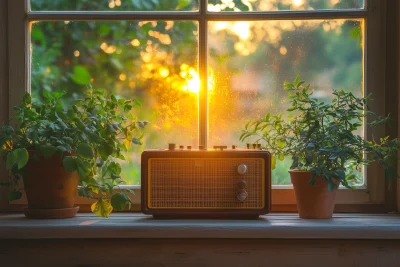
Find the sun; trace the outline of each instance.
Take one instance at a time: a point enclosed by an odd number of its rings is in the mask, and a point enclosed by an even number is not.
[[[193,68],[185,64],[184,63],[181,67],[181,71],[180,75],[181,77],[186,79],[186,84],[182,85],[182,90],[185,91],[199,95],[200,94],[201,86],[200,77],[198,72]],[[210,68],[209,72],[208,83],[208,91],[209,93],[213,91],[214,87],[214,77],[213,72]]]
[[[187,90],[190,92],[194,93],[199,94],[200,90],[200,78],[197,72],[193,69],[189,69],[188,75],[189,77],[187,81]]]

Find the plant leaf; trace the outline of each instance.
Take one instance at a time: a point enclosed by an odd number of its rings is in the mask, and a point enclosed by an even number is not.
[[[101,198],[99,198],[96,202],[91,205],[91,210],[95,215],[108,218],[113,209],[113,208],[109,201]]]
[[[29,155],[26,149],[24,148],[19,148],[14,151],[14,154],[16,158],[16,162],[18,166],[18,169],[20,169],[24,167],[27,163],[29,159]]]
[[[72,77],[71,77],[74,82],[80,85],[85,85],[90,84],[91,76],[89,72],[87,71],[85,67],[81,65],[78,65],[74,67]]]
[[[57,148],[52,146],[44,145],[45,146],[40,146],[39,150],[40,154],[44,156],[44,158],[48,158],[52,157],[57,150]]]
[[[125,193],[115,193],[111,198],[111,204],[114,209],[118,211],[122,211],[124,210],[127,203],[127,202],[131,202],[130,201],[128,197]]]
[[[335,188],[336,190],[336,185],[332,182],[328,182],[328,191],[330,192],[334,190]]]
[[[275,169],[276,165],[276,158],[277,157],[273,156],[271,158],[271,165],[272,169]]]
[[[85,143],[80,143],[77,149],[77,151],[78,155],[84,158],[89,159],[93,158],[94,156],[93,151],[90,145]]]
[[[17,159],[16,158],[15,153],[14,155],[14,151],[12,151],[7,154],[6,163],[6,167],[7,169],[11,169],[14,164],[15,164]]]
[[[71,172],[76,171],[77,169],[77,165],[74,158],[70,156],[68,156],[63,159],[63,165],[65,169]]]
[[[20,191],[12,190],[14,191],[10,191],[8,194],[8,200],[11,201],[20,199],[22,197],[22,193]]]

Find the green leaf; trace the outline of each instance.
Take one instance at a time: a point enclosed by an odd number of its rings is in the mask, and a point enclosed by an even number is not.
[[[142,145],[142,142],[137,138],[132,138],[132,143],[139,145]]]
[[[113,209],[113,207],[108,200],[105,200],[101,198],[99,198],[98,201],[97,201],[91,205],[91,210],[95,215],[108,218]]]
[[[27,163],[29,159],[29,155],[26,149],[24,148],[19,148],[14,151],[14,155],[16,158],[16,162],[18,166],[18,169],[20,169],[24,167]]]
[[[7,169],[11,169],[16,163],[17,159],[15,153],[14,155],[14,151],[12,151],[7,154],[6,163],[6,167]]]
[[[75,171],[77,170],[77,166],[76,162],[74,158],[70,156],[68,156],[63,159],[63,165],[65,169],[71,172]]]
[[[108,170],[107,171],[116,175],[119,175],[121,173],[122,169],[119,163],[115,162],[111,162],[108,166]]]
[[[177,9],[181,9],[189,5],[190,3],[191,5],[191,0],[178,0],[178,5],[176,9],[179,10]]]
[[[12,190],[14,191],[10,191],[8,194],[8,200],[11,201],[20,199],[22,197],[22,193],[20,191]]]
[[[78,191],[78,195],[82,197],[89,197],[87,198],[91,197],[90,191],[87,187],[81,186],[83,187],[80,187]]]
[[[57,149],[61,152],[66,152],[67,150],[68,149],[64,146],[57,146]]]
[[[89,159],[93,158],[94,156],[93,151],[90,145],[85,143],[80,143],[77,149],[77,151],[78,155],[84,158]]]
[[[336,185],[332,182],[328,182],[328,191],[330,192],[336,189]]]
[[[44,156],[44,158],[48,158],[52,157],[57,150],[57,148],[56,147],[44,145],[45,146],[40,146],[39,151],[40,154]]]
[[[87,179],[87,174],[84,168],[78,165],[77,170],[78,170],[78,174],[81,180],[85,180],[83,181],[87,180],[86,177]]]
[[[104,24],[100,25],[100,26],[98,30],[99,35],[103,37],[107,35],[111,32],[111,28],[107,25]]]
[[[125,193],[115,193],[111,198],[111,204],[114,209],[118,211],[122,211],[124,210],[127,203],[127,202],[131,202],[130,201],[128,197]]]
[[[42,94],[45,99],[52,99],[53,98],[50,92],[46,90],[45,91],[44,89]]]
[[[284,148],[285,147],[285,143],[281,141],[279,141],[278,140],[277,145],[279,148]]]
[[[113,147],[108,145],[109,144],[104,143],[100,145],[98,149],[100,155],[103,160],[107,160],[109,156],[113,153]]]
[[[31,95],[28,93],[26,93],[23,97],[23,102],[26,106],[27,105],[31,104]]]
[[[346,179],[346,175],[344,171],[342,170],[336,170],[335,172],[338,176],[340,179],[341,180],[345,180]]]
[[[72,77],[71,77],[74,82],[80,85],[85,85],[90,84],[91,76],[89,72],[87,71],[85,67],[81,65],[78,65],[74,67]]]
[[[356,175],[355,174],[351,174],[347,176],[346,177],[347,182],[348,181],[356,179]]]

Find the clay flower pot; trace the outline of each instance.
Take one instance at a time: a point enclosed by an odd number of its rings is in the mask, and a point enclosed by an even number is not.
[[[331,218],[333,213],[335,203],[335,199],[337,190],[336,189],[330,192],[328,190],[328,186],[325,180],[318,176],[314,186],[308,183],[312,176],[312,172],[306,171],[301,171],[293,170],[289,171],[291,179],[295,192],[297,202],[297,206],[300,218],[305,218],[320,219]],[[338,186],[338,183],[335,179],[334,181]]]
[[[56,154],[51,157],[46,159],[40,156],[38,161],[30,158],[27,164],[24,168],[23,180],[29,208],[24,210],[26,217],[45,218],[62,218],[71,217],[75,215],[79,207],[74,207],[75,199],[77,192],[79,177],[77,172],[70,172],[64,169],[61,156]],[[36,153],[33,151],[29,151],[30,156]]]

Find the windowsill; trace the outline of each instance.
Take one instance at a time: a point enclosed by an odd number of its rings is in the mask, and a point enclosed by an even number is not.
[[[75,218],[56,220],[40,220],[26,219],[23,214],[0,215],[0,239],[51,239],[94,238],[240,238],[263,239],[400,239],[400,215],[396,214],[377,215],[369,214],[335,214],[333,219],[313,220],[300,219],[297,214],[273,214],[262,216],[257,220],[155,220],[151,217],[139,213],[135,214],[114,214],[108,219],[99,218],[89,213],[80,213]]]

